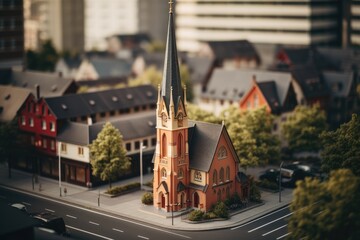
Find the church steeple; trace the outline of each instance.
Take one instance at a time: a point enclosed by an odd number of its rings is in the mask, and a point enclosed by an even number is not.
[[[175,115],[176,115],[180,100],[183,104],[184,100],[183,92],[181,87],[181,83],[179,67],[177,52],[175,32],[173,10],[173,1],[171,0],[169,2],[169,15],[166,48],[164,65],[161,94],[164,100],[167,108],[169,108],[170,100],[172,100],[174,104]],[[172,94],[170,93],[172,88]]]

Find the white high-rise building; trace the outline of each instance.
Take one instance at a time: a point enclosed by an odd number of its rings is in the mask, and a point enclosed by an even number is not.
[[[193,52],[198,51],[201,47],[201,41],[218,41],[246,39],[255,43],[263,43],[295,45],[336,45],[340,44],[339,7],[342,1],[332,0],[233,0],[229,1],[225,0],[177,0],[176,9],[177,40],[178,50]]]

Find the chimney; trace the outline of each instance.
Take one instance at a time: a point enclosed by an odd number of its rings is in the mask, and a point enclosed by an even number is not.
[[[63,75],[62,71],[59,71],[58,73],[58,77],[62,78],[63,76]]]
[[[40,99],[40,88],[39,84],[37,84],[35,85],[36,89],[36,95],[37,99]]]

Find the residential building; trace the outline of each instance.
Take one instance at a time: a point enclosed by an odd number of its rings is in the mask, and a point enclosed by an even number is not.
[[[74,79],[77,73],[79,67],[81,63],[81,61],[80,57],[72,57],[74,58],[68,57],[63,57],[58,60],[55,66],[55,72],[66,78],[70,78]]]
[[[15,66],[22,66],[24,59],[24,21],[23,0],[10,0],[6,1],[4,0],[0,2],[0,69],[6,69],[11,68]]]
[[[172,9],[173,2],[170,1],[168,28],[164,67],[164,73],[161,88],[159,86],[156,114],[156,128],[157,144],[154,159],[154,180],[153,185],[154,207],[166,211],[178,211],[191,207],[207,211],[217,202],[225,200],[234,194],[238,194],[243,199],[247,199],[249,191],[248,181],[241,181],[239,175],[239,161],[225,126],[189,120],[186,111],[187,104],[186,99],[186,89],[182,89],[180,75],[176,44],[174,20]]]
[[[176,20],[179,51],[195,52],[199,51],[202,42],[211,41],[220,41],[245,39],[254,43],[266,43],[290,45],[340,45],[341,41],[341,34],[340,13],[342,1],[332,0],[291,1],[271,0],[261,1],[263,0],[250,1],[244,0],[230,1],[212,0],[208,1],[196,0],[178,0],[176,8],[177,15]]]
[[[0,123],[4,123],[13,121],[15,118],[19,109],[24,103],[31,93],[30,90],[27,89],[10,86],[4,86],[0,85]]]

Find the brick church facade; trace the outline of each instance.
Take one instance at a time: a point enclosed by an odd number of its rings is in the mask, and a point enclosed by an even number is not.
[[[157,142],[154,158],[154,181],[153,185],[154,207],[167,211],[178,211],[191,207],[207,211],[219,201],[224,201],[235,193],[243,199],[248,199],[249,189],[247,178],[239,172],[239,161],[225,126],[221,125],[189,120],[187,115],[186,88],[182,88],[179,70],[172,5],[170,0],[170,7],[163,78],[161,86],[158,90],[158,96],[156,114]]]

